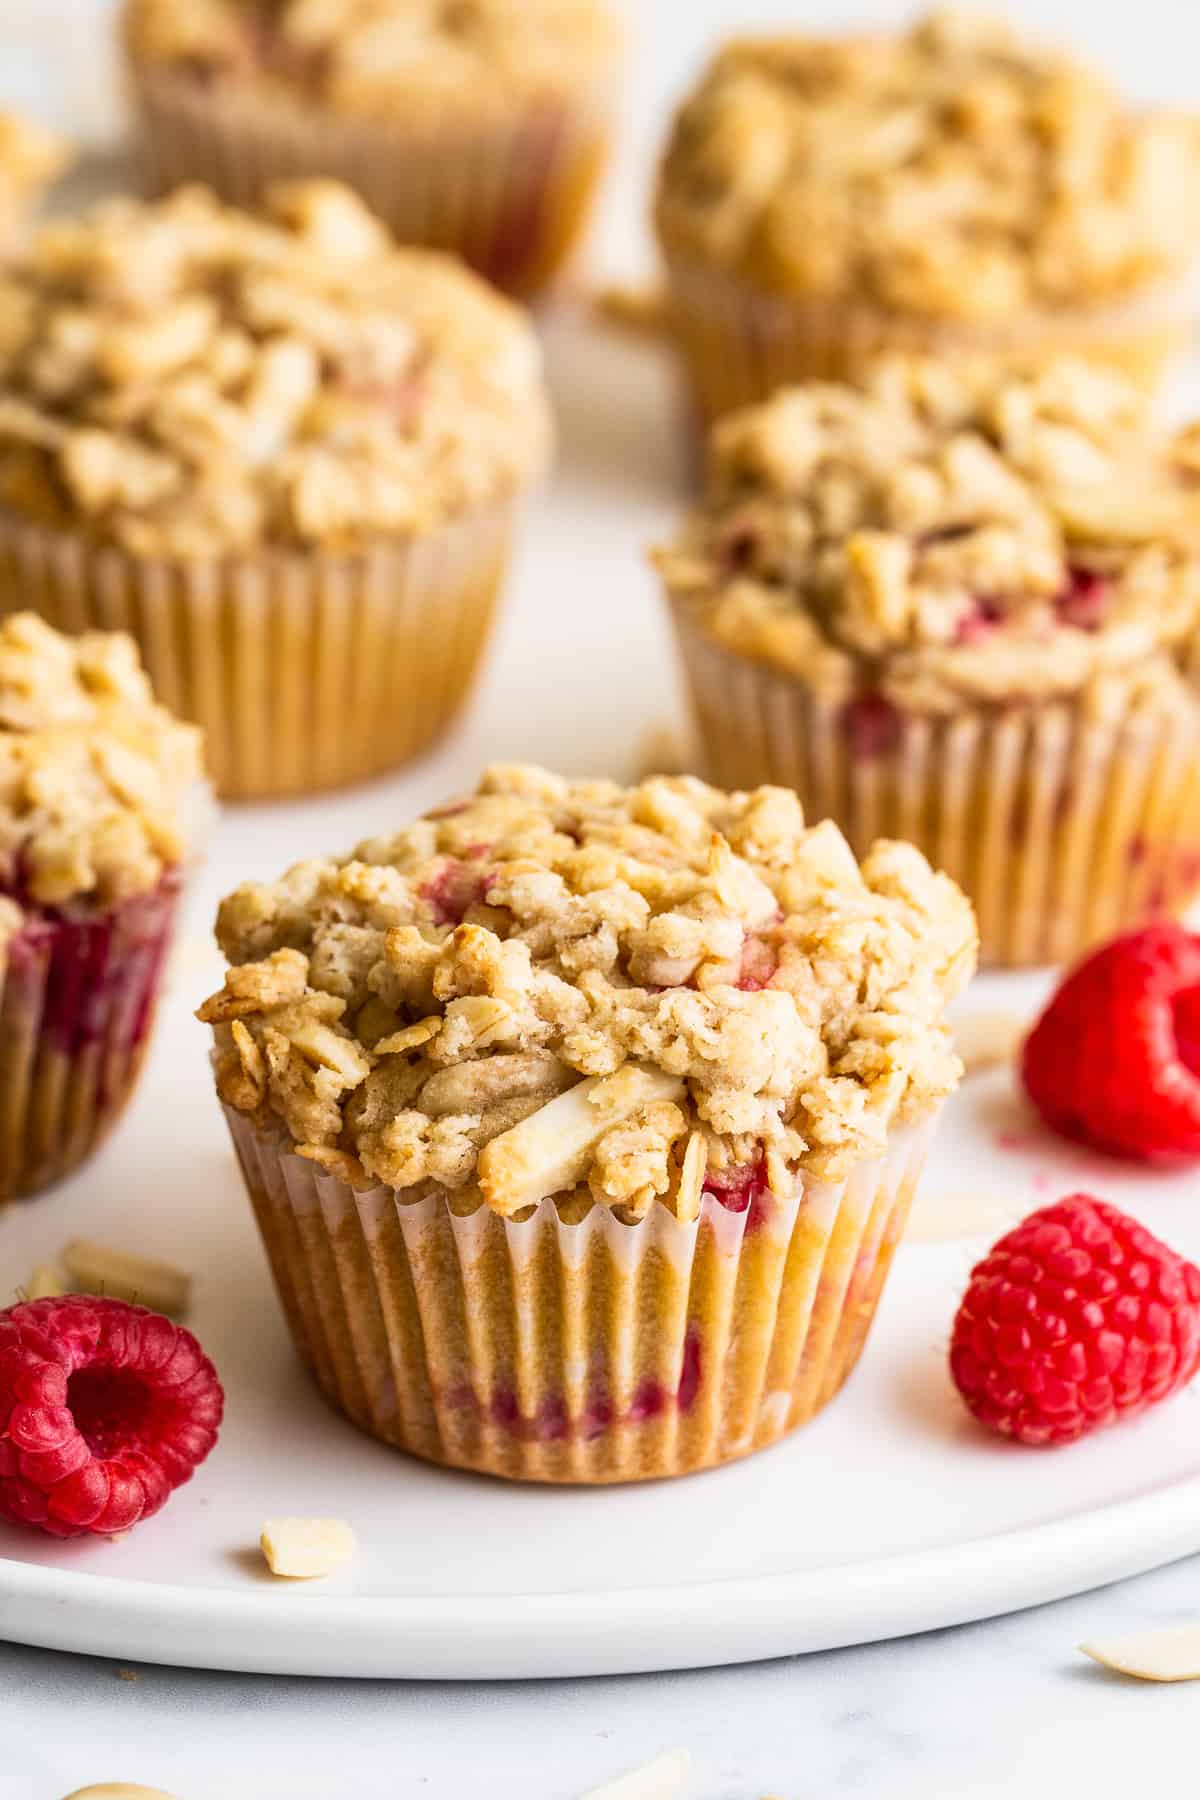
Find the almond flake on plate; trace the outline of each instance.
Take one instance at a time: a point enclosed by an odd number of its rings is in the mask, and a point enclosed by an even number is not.
[[[156,1312],[182,1317],[187,1313],[191,1295],[191,1276],[173,1265],[146,1259],[81,1238],[72,1240],[62,1251],[61,1259],[68,1276],[79,1290],[100,1296],[120,1299]]]
[[[1015,1062],[1022,1042],[1029,1029],[1029,1020],[1024,1016],[1010,1011],[996,1010],[971,1014],[956,1023],[954,1031],[954,1046],[968,1074]]]
[[[78,1790],[67,1796],[65,1800],[175,1800],[175,1797],[160,1789],[132,1783],[116,1782],[89,1786]]]
[[[605,324],[636,337],[656,340],[661,339],[669,327],[670,313],[666,294],[662,287],[650,284],[638,285],[621,282],[611,282],[601,287],[593,297],[594,311]]]
[[[283,1578],[306,1580],[327,1576],[350,1560],[355,1552],[355,1535],[350,1525],[340,1519],[278,1518],[266,1521],[260,1537],[261,1548],[272,1573]]]
[[[1081,1652],[1107,1668],[1147,1681],[1167,1683],[1200,1679],[1200,1622],[1134,1633],[1120,1637],[1098,1640],[1080,1645]]]
[[[681,1800],[691,1767],[689,1752],[681,1749],[664,1755],[651,1764],[588,1793],[583,1800]]]
[[[990,1233],[1017,1224],[1029,1208],[1020,1199],[984,1190],[980,1191],[943,1193],[918,1189],[904,1234],[904,1242],[943,1242]]]
[[[41,1264],[36,1266],[20,1291],[23,1298],[27,1301],[61,1297],[65,1291],[61,1280],[55,1268],[48,1264]]]

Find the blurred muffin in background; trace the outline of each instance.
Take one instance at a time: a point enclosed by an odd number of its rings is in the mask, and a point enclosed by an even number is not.
[[[27,219],[44,192],[66,168],[71,158],[65,140],[13,112],[0,111],[0,255],[15,248]]]
[[[607,155],[624,36],[617,15],[604,0],[224,0],[127,0],[123,29],[141,131],[143,165],[149,190],[160,193],[183,181],[201,179],[228,201],[255,206],[274,181],[305,176],[334,177],[355,187],[400,240],[455,251],[498,286],[526,297],[539,291],[564,263],[582,231]]]
[[[8,617],[0,627],[0,1199],[27,1196],[72,1172],[97,1147],[133,1093],[150,1037],[185,874],[205,812],[199,734],[157,704],[127,635],[89,632],[72,641],[26,612]]]
[[[1200,125],[1192,116],[1131,109],[1100,74],[1064,55],[1023,44],[1006,22],[973,11],[949,9],[928,15],[904,35],[820,39],[798,36],[737,39],[722,50],[677,116],[657,185],[657,227],[668,270],[673,325],[701,413],[709,417],[765,397],[779,385],[812,378],[844,379],[879,351],[1020,353],[1070,351],[1119,365],[1151,389],[1191,333],[1189,278],[1200,244]]]
[[[892,358],[859,388],[812,382],[722,420],[712,432],[707,493],[659,561],[693,698],[707,774],[730,788],[772,781],[795,788],[809,818],[834,818],[859,856],[879,836],[909,840],[962,886],[977,907],[984,958],[1000,965],[1061,961],[1148,917],[1182,910],[1200,894],[1200,483],[1188,438],[1162,439],[1143,423],[1140,393],[1122,376],[1078,359],[1059,359],[1022,376],[995,364]]]
[[[521,495],[545,466],[551,438],[537,341],[525,314],[448,256],[397,246],[351,191],[332,183],[306,183],[273,191],[268,219],[225,208],[204,189],[182,190],[161,204],[112,199],[79,219],[43,227],[25,255],[0,272],[0,611],[32,607],[63,629],[122,626],[136,637],[158,693],[173,710],[204,725],[215,782],[228,797],[270,797],[328,788],[396,767],[430,744],[461,706],[485,641]]]

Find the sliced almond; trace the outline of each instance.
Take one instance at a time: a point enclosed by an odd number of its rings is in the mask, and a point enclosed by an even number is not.
[[[1018,1198],[998,1194],[985,1188],[971,1191],[943,1192],[921,1188],[917,1192],[904,1234],[904,1242],[941,1242],[993,1233],[1018,1222],[1027,1208]]]
[[[994,1010],[969,1015],[957,1023],[954,1033],[955,1048],[969,1074],[1014,1062],[1029,1028],[1029,1019],[1020,1014],[1004,1010]]]
[[[434,1118],[452,1115],[481,1113],[508,1100],[538,1098],[548,1101],[577,1082],[579,1076],[557,1058],[545,1052],[516,1052],[467,1061],[459,1061],[435,1072],[422,1086],[419,1103],[422,1111]]]
[[[81,1291],[135,1303],[153,1311],[181,1317],[186,1315],[191,1299],[191,1276],[174,1265],[143,1258],[80,1238],[67,1243],[61,1254],[61,1261],[72,1284]]]
[[[668,725],[663,724],[649,728],[638,744],[634,768],[634,780],[641,781],[653,776],[678,776],[686,773],[694,766],[695,760],[682,733]]]
[[[634,336],[656,340],[662,337],[669,325],[669,307],[666,294],[660,286],[611,283],[599,289],[595,295],[593,304],[598,317],[607,325]]]
[[[683,1160],[675,1207],[676,1216],[681,1223],[691,1223],[699,1216],[708,1156],[707,1140],[700,1131],[692,1131]]]
[[[27,1281],[23,1284],[21,1292],[25,1300],[30,1301],[61,1297],[65,1291],[57,1270],[48,1263],[36,1266]]]
[[[1200,501],[1194,491],[1180,491],[1164,485],[1125,485],[1118,483],[1055,491],[1049,496],[1055,511],[1071,533],[1098,543],[1142,543],[1164,538],[1193,537],[1200,533]]]
[[[1129,1634],[1124,1636],[1085,1643],[1080,1646],[1081,1652],[1109,1669],[1147,1681],[1166,1683],[1200,1679],[1200,1622]]]
[[[88,1786],[74,1791],[66,1800],[176,1800],[174,1796],[163,1790],[133,1783],[113,1782]]]
[[[688,1751],[680,1749],[658,1758],[655,1762],[588,1793],[583,1800],[681,1800],[692,1765]]]
[[[586,1172],[591,1151],[607,1131],[647,1103],[682,1098],[684,1082],[663,1072],[630,1064],[609,1076],[586,1078],[489,1143],[479,1157],[478,1171],[480,1186],[489,1207],[507,1218],[555,1193],[575,1187]]]
[[[381,1056],[404,1053],[422,1047],[438,1035],[443,1027],[443,1021],[440,1017],[430,1017],[386,1037],[374,1046],[374,1055]]]
[[[266,1521],[259,1542],[272,1574],[291,1579],[311,1579],[327,1576],[350,1560],[355,1552],[355,1535],[349,1524],[339,1519],[278,1518]]]

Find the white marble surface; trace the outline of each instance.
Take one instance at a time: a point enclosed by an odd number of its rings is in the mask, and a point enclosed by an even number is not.
[[[183,1800],[546,1800],[575,1800],[590,1787],[679,1744],[694,1758],[691,1800],[991,1800],[1002,1795],[1030,1800],[1128,1800],[1148,1778],[1181,1797],[1195,1794],[1200,1688],[1129,1683],[1085,1661],[1073,1648],[1085,1637],[1200,1616],[1200,1562],[1193,1561],[1083,1598],[1003,1620],[890,1644],[712,1673],[525,1685],[431,1686],[235,1677],[136,1667],[137,1682],[121,1681],[115,1664],[0,1646],[0,1792],[6,1800],[57,1800],[83,1783],[118,1778],[163,1786]]]
[[[1087,1597],[990,1623],[867,1649],[711,1673],[555,1684],[458,1687],[317,1682],[135,1669],[136,1681],[120,1680],[117,1665],[0,1645],[0,1800],[56,1800],[86,1782],[121,1778],[163,1786],[185,1800],[416,1800],[566,1800],[678,1743],[696,1758],[690,1800],[825,1800],[844,1795],[876,1800],[960,1800],[991,1795],[1127,1797],[1136,1782],[1172,1771],[1178,1792],[1194,1792],[1200,1688],[1151,1688],[1110,1677],[1076,1655],[1081,1638],[1200,1617],[1200,1559]],[[503,693],[519,639],[503,632],[466,736],[481,754],[536,755],[570,766],[579,669],[601,682],[633,660],[631,711],[648,718],[668,712],[673,688],[662,630],[637,598],[650,592],[634,558],[672,508],[679,475],[669,423],[669,391],[654,361],[615,345],[586,354],[570,324],[554,327],[553,362],[566,417],[556,520],[526,548],[515,604],[542,607],[548,706],[538,719],[507,718]],[[896,16],[906,7],[844,1],[632,0],[643,52],[628,92],[628,128],[619,175],[605,206],[602,257],[609,267],[638,267],[645,160],[661,129],[662,108],[716,29],[759,21]],[[0,0],[0,101],[24,101],[57,123],[95,133],[105,128],[94,39],[112,0]],[[1044,28],[1079,32],[1142,93],[1196,97],[1200,14],[1194,0],[1150,0],[1121,8],[1088,0],[1028,0],[1013,9]],[[601,535],[628,557],[630,590],[611,614],[572,614],[560,605],[575,563]]]

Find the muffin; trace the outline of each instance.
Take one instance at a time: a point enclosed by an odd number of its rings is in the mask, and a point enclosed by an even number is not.
[[[710,775],[731,787],[771,781],[795,787],[809,817],[835,819],[859,855],[880,834],[908,839],[964,887],[977,907],[984,957],[1001,964],[1057,962],[1150,915],[1180,910],[1200,891],[1200,692],[1183,674],[1200,621],[1200,491],[1181,449],[1139,426],[1139,394],[1124,378],[1070,358],[1028,372],[896,358],[878,367],[860,390],[822,383],[795,388],[720,422],[712,433],[707,496],[659,558]]]
[[[60,138],[17,114],[0,111],[0,253],[6,254],[16,247],[28,214],[45,189],[63,172],[69,159],[66,147]]]
[[[227,797],[275,797],[330,788],[399,766],[431,744],[460,710],[485,642],[521,495],[545,464],[550,432],[537,343],[526,316],[447,256],[397,247],[352,193],[332,183],[304,183],[274,191],[269,221],[224,208],[203,189],[182,190],[160,204],[111,199],[81,219],[44,227],[25,256],[0,275],[0,610],[32,606],[59,627],[118,626],[134,634],[161,700],[204,727],[212,774]]]
[[[586,1484],[678,1474],[724,1462],[776,1441],[830,1400],[857,1361],[901,1231],[939,1104],[960,1075],[942,1014],[974,969],[975,926],[967,901],[910,846],[878,843],[859,866],[834,826],[807,828],[795,795],[775,788],[728,795],[690,778],[655,779],[627,791],[607,781],[568,782],[537,768],[493,767],[474,794],[341,858],[300,863],[276,883],[244,885],[221,904],[216,935],[230,963],[224,988],[199,1013],[216,1027],[216,1081],[292,1335],[327,1397],[371,1435],[433,1462],[523,1479]]]
[[[156,704],[129,637],[89,632],[71,641],[26,612],[8,617],[0,627],[0,1201],[31,1195],[68,1174],[93,1153],[134,1091],[154,1021],[156,1004],[203,792],[199,734]]]
[[[457,252],[496,285],[525,297],[541,290],[565,261],[580,235],[606,160],[624,34],[606,0],[339,0],[319,6],[300,0],[127,0],[124,32],[141,132],[142,161],[148,186],[160,194],[182,181],[202,179],[229,201],[253,206],[279,178],[334,177],[354,186],[401,240]]]
[[[1080,354],[1121,367],[1150,389],[1192,332],[1187,276],[1200,246],[1200,121],[1167,112],[1134,112],[1099,74],[1063,56],[1021,42],[1006,23],[973,10],[936,10],[903,35],[824,40],[797,36],[736,40],[721,51],[677,117],[657,186],[657,225],[668,271],[672,322],[701,414],[710,417],[765,398],[778,386],[808,379],[845,379],[879,353]]]

